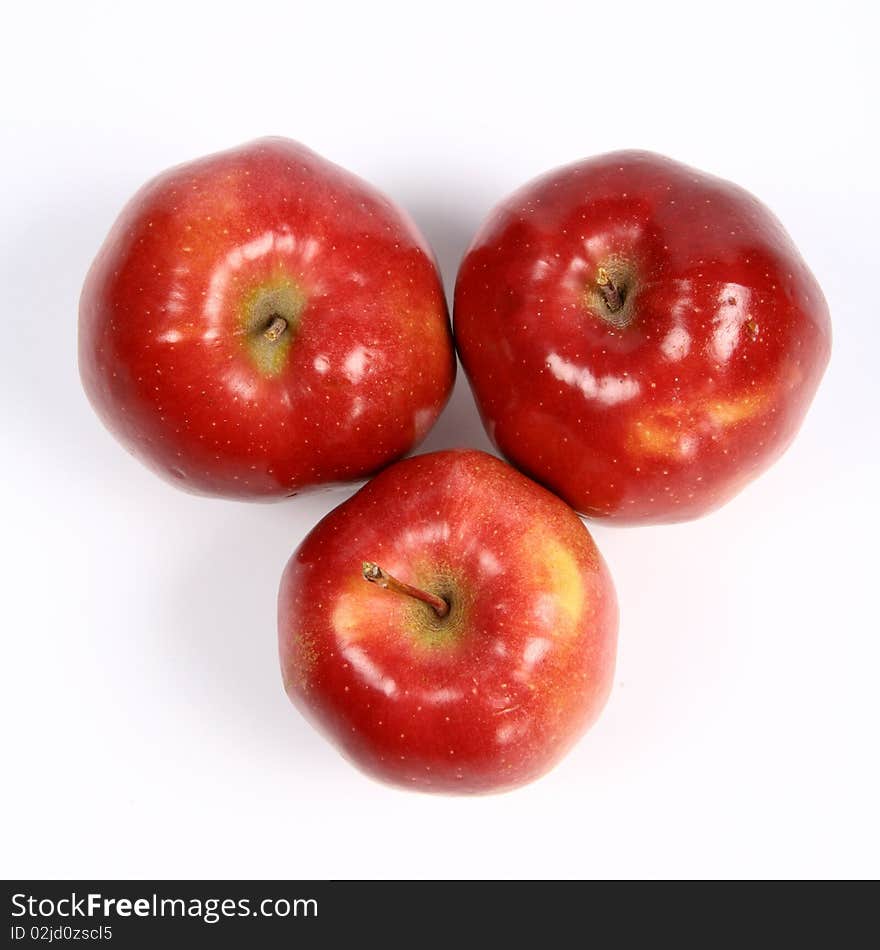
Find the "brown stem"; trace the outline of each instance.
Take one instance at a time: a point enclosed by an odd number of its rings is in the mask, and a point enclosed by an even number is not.
[[[276,342],[288,327],[288,322],[282,316],[275,315],[266,327],[263,332],[264,337],[271,342]]]
[[[402,582],[387,573],[375,563],[369,562],[363,562],[362,573],[365,580],[376,584],[381,588],[412,597],[427,604],[433,608],[439,618],[445,617],[449,611],[449,605],[443,598]]]
[[[597,283],[607,308],[613,313],[618,311],[621,307],[623,303],[623,298],[619,290],[612,281],[605,268],[599,266],[597,276]]]

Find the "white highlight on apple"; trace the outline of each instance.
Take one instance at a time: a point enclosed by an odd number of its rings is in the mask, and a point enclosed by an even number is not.
[[[587,367],[578,366],[554,352],[548,356],[546,365],[555,378],[579,389],[587,399],[595,400],[606,405],[612,405],[626,401],[636,397],[640,391],[640,383],[632,378],[607,375],[597,379]]]
[[[550,640],[543,637],[534,637],[529,639],[523,651],[522,664],[522,673],[529,673],[548,652],[551,646]]]
[[[724,284],[719,293],[719,306],[714,318],[715,328],[712,345],[716,356],[721,362],[728,362],[738,343],[741,327],[748,317],[748,306],[750,293],[748,289],[736,283]]]
[[[691,337],[687,330],[682,326],[675,326],[668,333],[661,344],[661,350],[666,358],[673,362],[681,360],[689,353],[691,345]]]
[[[354,645],[347,645],[342,651],[343,656],[351,665],[372,687],[390,697],[396,694],[397,690],[396,682],[391,678],[384,675],[361,649]]]
[[[359,346],[351,350],[347,356],[343,365],[344,372],[349,381],[355,384],[361,380],[365,372],[370,356],[370,352],[365,347]]]

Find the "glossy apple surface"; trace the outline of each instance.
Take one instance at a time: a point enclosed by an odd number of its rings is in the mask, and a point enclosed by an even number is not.
[[[478,451],[448,451],[414,457],[388,468],[321,521],[292,556],[283,575],[279,597],[280,656],[285,687],[294,704],[338,745],[350,760],[377,778],[418,790],[469,793],[505,790],[536,778],[557,762],[600,712],[612,684],[618,611],[611,579],[588,531],[569,506],[501,461]],[[424,601],[364,580],[364,561],[448,604],[445,618]]]
[[[779,222],[760,202],[739,187],[649,152],[619,152],[577,163],[547,174],[513,194],[493,212],[476,237],[461,266],[456,285],[454,323],[457,346],[490,437],[511,461],[585,514],[632,523],[669,522],[697,517],[724,503],[779,456],[797,433],[829,358],[831,333],[827,306],[819,286]]]
[[[290,140],[267,139],[170,169],[143,187],[120,214],[87,277],[80,304],[80,370],[85,389],[98,414],[122,443],[153,469],[189,491],[243,498],[287,496],[315,485],[363,477],[410,450],[425,435],[450,395],[455,364],[445,300],[432,253],[407,216],[368,184]]]

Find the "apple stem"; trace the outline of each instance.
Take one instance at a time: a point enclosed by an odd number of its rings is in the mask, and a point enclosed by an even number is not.
[[[604,267],[598,267],[597,282],[607,308],[613,313],[618,311],[621,307],[623,303],[623,299],[619,289],[614,284]]]
[[[264,337],[271,342],[276,342],[288,327],[288,322],[282,317],[278,315],[274,315],[272,319],[263,332]]]
[[[449,605],[443,598],[402,582],[387,573],[375,563],[369,562],[362,562],[362,574],[365,580],[376,584],[381,588],[412,597],[427,604],[433,608],[439,618],[445,617],[449,611]]]

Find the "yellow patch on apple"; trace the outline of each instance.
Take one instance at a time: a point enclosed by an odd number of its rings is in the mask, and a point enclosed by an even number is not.
[[[532,531],[526,537],[525,546],[529,554],[528,562],[539,564],[538,587],[555,607],[557,635],[568,636],[575,633],[583,613],[586,597],[582,576],[577,562],[571,551],[555,538],[547,536],[539,531]]]

